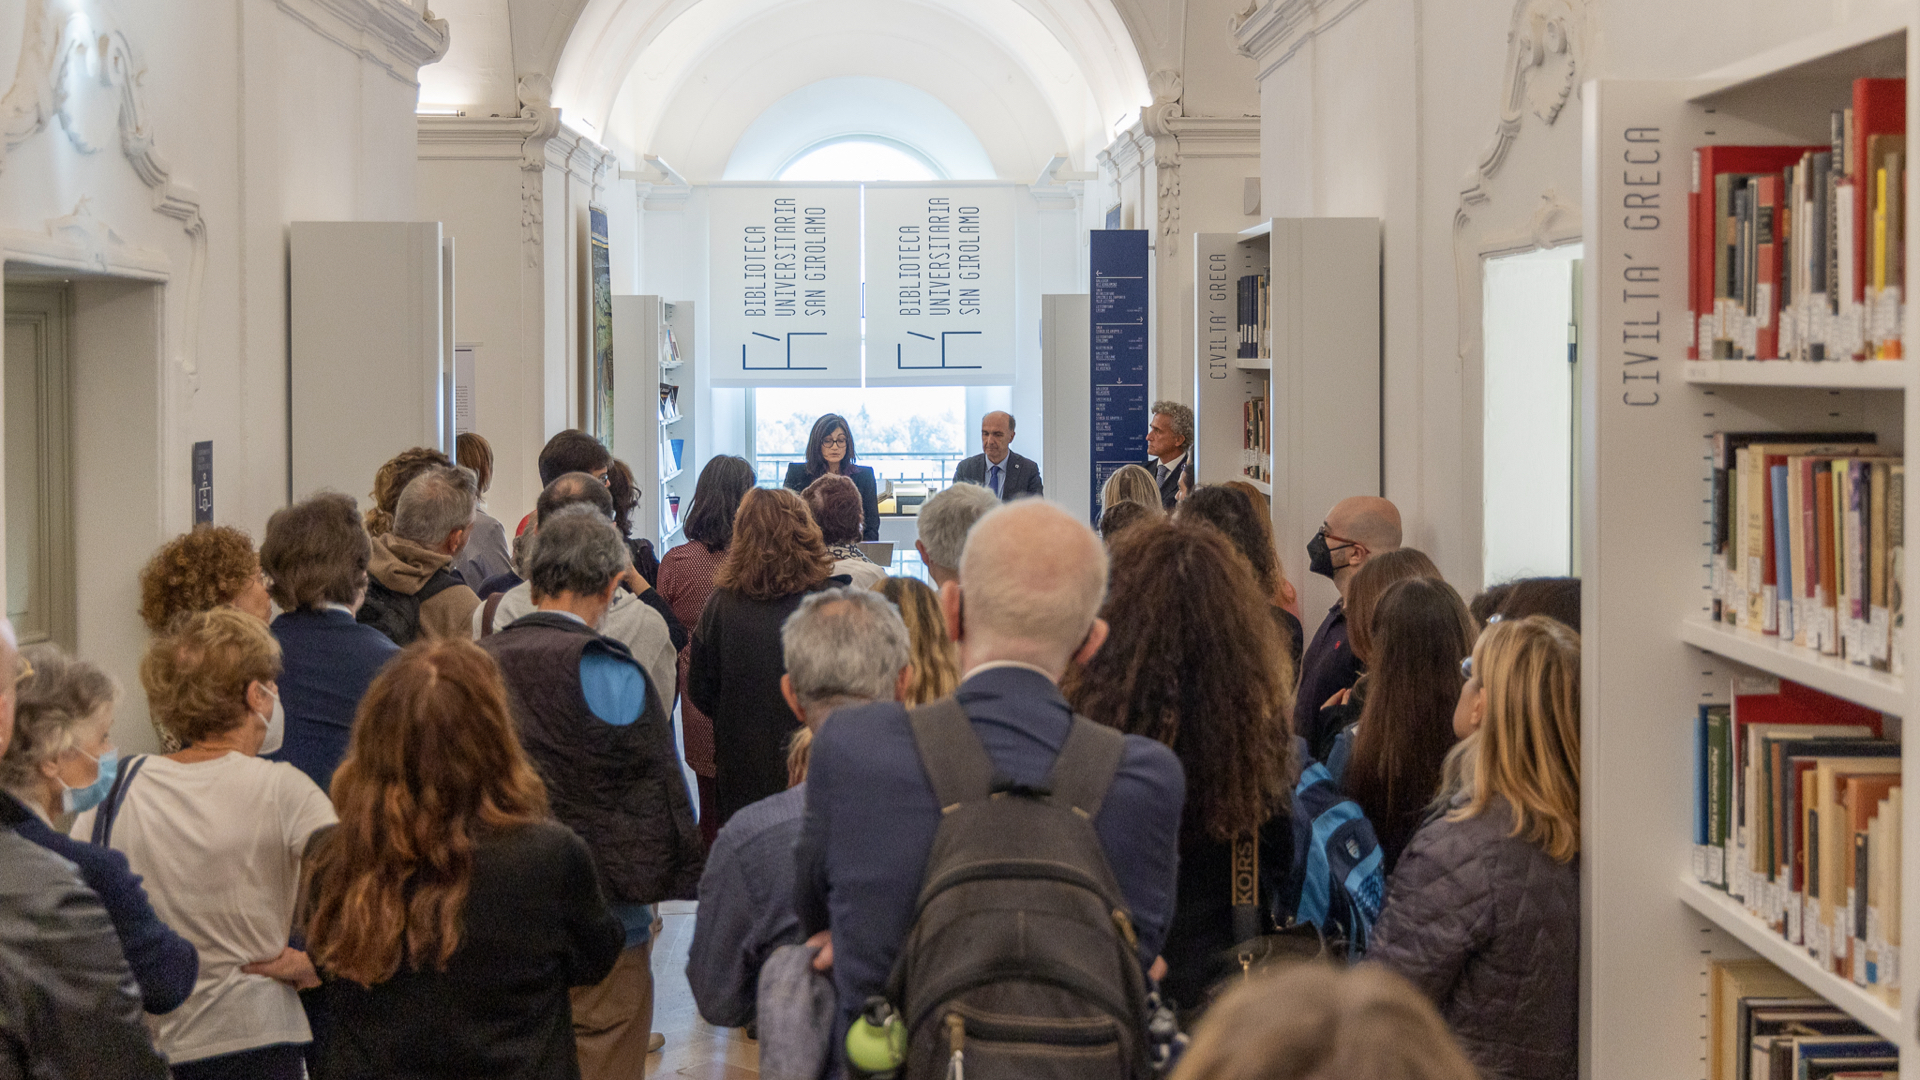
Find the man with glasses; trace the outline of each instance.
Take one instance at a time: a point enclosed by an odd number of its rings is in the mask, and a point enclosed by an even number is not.
[[[1311,571],[1333,580],[1340,594],[1302,656],[1294,729],[1311,746],[1318,746],[1323,736],[1323,709],[1358,680],[1364,665],[1351,653],[1344,605],[1351,580],[1369,558],[1400,548],[1402,535],[1400,513],[1391,501],[1373,496],[1354,496],[1336,503],[1307,547]]]

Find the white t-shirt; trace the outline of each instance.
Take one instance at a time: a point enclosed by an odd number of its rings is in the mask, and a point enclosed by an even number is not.
[[[109,840],[142,878],[157,915],[199,950],[199,974],[191,997],[173,1013],[148,1018],[158,1050],[175,1064],[267,1046],[311,1041],[311,1033],[295,989],[268,977],[241,973],[240,966],[277,957],[288,943],[305,843],[315,830],[338,820],[327,796],[298,768],[233,752],[210,761],[184,765],[159,756],[149,757],[128,786]],[[77,817],[71,835],[83,841],[91,836],[95,810]]]

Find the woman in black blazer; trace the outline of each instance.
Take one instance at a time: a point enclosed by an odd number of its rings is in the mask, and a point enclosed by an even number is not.
[[[845,475],[852,479],[861,493],[864,514],[862,539],[870,542],[879,540],[879,519],[876,480],[872,468],[856,465],[856,451],[848,423],[841,415],[829,413],[821,417],[813,427],[807,445],[805,462],[790,463],[784,482],[784,487],[802,493],[813,481],[830,472]]]

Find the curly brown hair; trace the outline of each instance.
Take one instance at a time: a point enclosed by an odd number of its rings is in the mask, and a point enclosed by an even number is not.
[[[1164,743],[1180,758],[1188,777],[1182,831],[1223,841],[1260,828],[1284,807],[1292,756],[1290,721],[1294,672],[1250,565],[1225,536],[1210,526],[1178,521],[1131,526],[1116,537],[1107,599],[1102,612],[1111,634],[1091,660],[1068,671],[1061,688],[1076,711],[1096,721]]]
[[[801,496],[785,489],[755,488],[744,495],[733,524],[733,541],[727,549],[727,557],[715,575],[714,588],[729,589],[747,600],[772,600],[801,592],[824,580],[832,570],[832,560],[819,529]]]
[[[275,682],[281,669],[281,649],[263,622],[235,609],[222,607],[185,616],[172,631],[152,641],[140,662],[139,675],[154,722],[187,745],[230,731],[243,722],[247,708],[246,693],[251,682]]]
[[[232,602],[260,573],[260,562],[248,533],[231,527],[202,524],[164,544],[140,571],[141,618],[152,633],[163,633],[183,614],[210,610]]]
[[[376,475],[371,496],[374,504],[365,512],[364,523],[370,538],[384,535],[392,530],[397,503],[406,486],[423,471],[436,466],[449,468],[454,463],[442,452],[432,447],[414,447],[400,453],[381,466]]]

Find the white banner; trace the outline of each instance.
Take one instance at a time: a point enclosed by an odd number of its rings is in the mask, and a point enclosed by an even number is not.
[[[709,188],[712,385],[733,387],[778,385],[857,386],[860,382],[860,194],[858,184],[810,185],[786,183],[775,185],[719,185]]]
[[[872,386],[1009,384],[1013,381],[1015,350],[1015,193],[1012,185],[868,184],[865,190],[867,301],[867,384]]]

